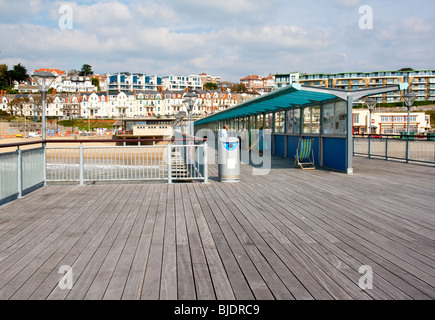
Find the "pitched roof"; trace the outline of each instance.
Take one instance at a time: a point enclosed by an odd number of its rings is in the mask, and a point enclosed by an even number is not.
[[[34,73],[38,72],[42,72],[43,71],[58,74],[56,75],[60,76],[66,73],[65,71],[62,71],[58,69],[42,68],[38,69],[40,70],[34,70]]]

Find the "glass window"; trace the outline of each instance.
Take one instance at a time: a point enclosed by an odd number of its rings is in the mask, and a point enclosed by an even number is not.
[[[335,117],[334,110],[334,103],[330,103],[323,106],[323,134],[334,134]]]
[[[303,133],[310,133],[314,134],[316,133],[320,133],[320,106],[315,106],[311,107],[308,107],[304,108],[304,118]]]
[[[338,101],[340,102],[335,102],[335,134],[346,134],[347,130],[346,129],[346,115],[347,103],[344,101]]]
[[[275,112],[275,125],[274,132],[277,133],[284,133],[285,117],[285,111]]]
[[[311,133],[311,118],[312,116],[311,111],[311,107],[305,107],[303,110],[303,133]]]
[[[265,129],[270,129],[270,130],[272,129],[273,119],[273,114],[266,114],[265,117]]]
[[[312,109],[312,133],[320,133],[320,129],[321,111],[320,106],[313,106]]]
[[[250,130],[252,130],[256,128],[256,118],[255,116],[251,116],[250,119]]]
[[[294,110],[288,110],[286,113],[287,120],[286,123],[286,133],[290,133],[290,134],[294,133]]]
[[[257,117],[257,129],[261,129],[259,128],[264,127],[264,123],[263,121],[264,117],[263,114],[258,114]]]
[[[300,110],[299,108],[294,110],[293,119],[294,120],[293,129],[295,134],[299,134],[300,133],[301,123],[301,108]]]

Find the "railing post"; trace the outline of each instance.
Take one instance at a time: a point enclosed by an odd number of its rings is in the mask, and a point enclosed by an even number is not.
[[[206,140],[203,145],[203,150],[204,154],[203,158],[204,166],[204,183],[207,184],[208,182],[208,144]]]
[[[389,136],[387,136],[386,139],[386,147],[385,152],[386,160],[388,160],[389,156],[388,158],[389,148]]]
[[[172,184],[172,145],[170,141],[167,146],[167,163],[168,179],[168,183],[171,184]]]
[[[19,145],[17,148],[18,157],[17,155],[17,180],[18,194],[18,198],[21,198],[23,193],[23,189],[22,172],[22,150],[21,152]]]
[[[354,157],[355,155],[355,141],[356,137],[354,136],[353,135],[352,141],[353,145],[352,146],[352,151]]]
[[[47,149],[47,145],[45,141],[42,145],[43,149],[43,176],[44,182],[43,180],[43,185],[46,186],[47,182]]]
[[[83,145],[84,144],[80,143],[79,150],[79,163],[80,163],[79,167],[80,173],[79,172],[80,182],[80,186],[84,186],[84,150]]]

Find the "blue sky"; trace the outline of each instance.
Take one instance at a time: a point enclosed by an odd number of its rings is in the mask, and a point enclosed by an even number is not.
[[[18,63],[24,64],[29,71],[42,67],[58,68],[63,70],[80,69],[83,64],[91,64],[96,73],[106,73],[123,71],[138,72],[154,75],[209,73],[234,82],[249,74],[267,75],[271,73],[298,71],[305,73],[389,70],[411,67],[418,69],[435,69],[435,2],[431,0],[404,1],[400,0],[316,0],[292,1],[286,0],[192,0],[98,1],[0,0],[0,64],[11,66]],[[373,13],[373,29],[360,29],[360,20],[365,17],[358,11],[362,5],[369,5]],[[72,29],[60,29],[59,20],[72,22]],[[60,7],[67,5],[72,15],[65,20],[64,12],[59,13]]]

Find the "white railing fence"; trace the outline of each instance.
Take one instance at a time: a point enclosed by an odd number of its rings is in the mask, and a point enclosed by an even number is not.
[[[7,153],[0,153],[0,205],[11,200],[21,197],[45,184],[44,173],[44,147],[26,150],[22,150],[18,147],[16,151]]]
[[[435,164],[435,141],[428,140],[408,139],[401,139],[387,136],[369,137],[359,137],[355,136],[353,139],[353,155],[366,156],[370,158],[380,158],[388,160],[400,160],[408,162],[415,162],[431,164]]]
[[[75,142],[76,146],[46,146],[45,142],[41,147],[21,151],[20,146],[30,144],[2,145],[2,147],[17,147],[16,151],[0,153],[0,205],[22,196],[48,183],[53,184],[78,184],[82,185],[94,183],[149,182],[165,182],[169,183],[198,181],[208,183],[207,143],[202,141],[198,144],[194,139],[188,141],[184,138],[179,140],[167,141],[161,144],[132,146],[85,146],[83,142],[67,141],[56,141],[68,144]]]

